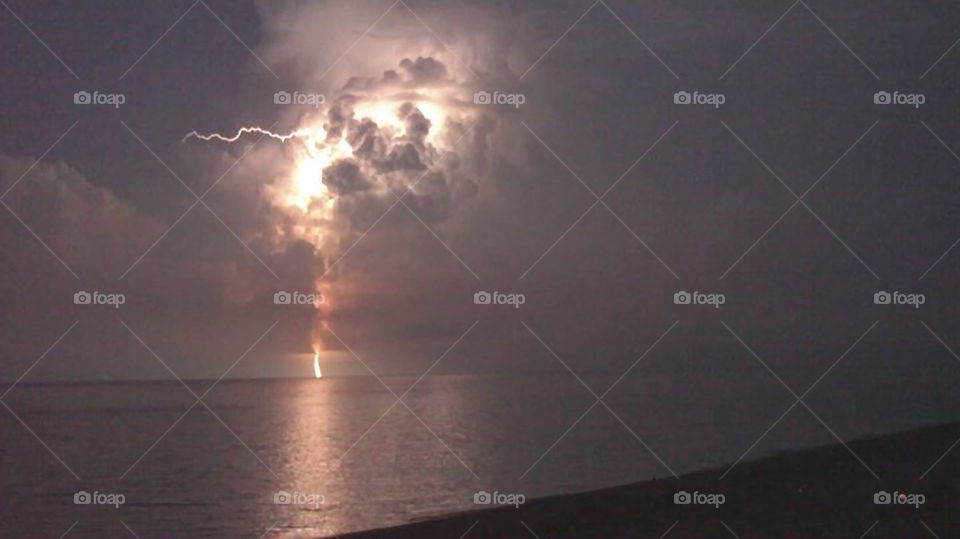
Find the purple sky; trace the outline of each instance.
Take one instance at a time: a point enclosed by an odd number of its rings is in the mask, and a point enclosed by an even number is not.
[[[422,372],[472,326],[436,372],[541,371],[561,368],[544,343],[578,371],[619,375],[677,319],[677,330],[656,347],[659,358],[690,358],[706,369],[747,353],[720,320],[773,365],[809,365],[811,381],[875,321],[880,325],[856,348],[877,377],[896,362],[931,357],[930,375],[956,385],[960,369],[942,343],[960,348],[956,314],[960,191],[957,124],[958,10],[880,2],[868,8],[814,2],[756,7],[750,1],[705,8],[694,2],[553,2],[541,8],[518,2],[234,2],[66,3],[11,1],[0,13],[0,100],[0,201],[0,296],[3,306],[1,379],[16,380],[56,343],[24,380],[170,378],[150,349],[182,377],[218,377],[251,347],[231,376],[309,375],[310,342],[323,341],[330,372],[365,373],[344,343],[378,372]],[[189,131],[229,133],[251,124],[288,133],[310,119],[381,147],[324,172],[324,184],[339,195],[321,243],[297,236],[299,221],[269,195],[296,166],[293,146],[249,135],[232,144],[181,139]],[[451,124],[420,126],[415,114],[396,137],[336,117],[336,113],[388,95],[435,95]],[[330,299],[319,319],[311,308],[274,305],[277,290],[316,291],[317,282]],[[321,92],[328,100],[322,109],[274,104],[275,91]],[[873,293],[883,290],[926,294],[922,307],[873,305]],[[724,293],[721,309],[673,304],[678,290]],[[121,107],[75,105],[72,96],[79,90],[124,94]],[[125,294],[120,308],[73,304],[80,290]],[[479,290],[525,294],[522,307],[473,304]],[[476,90],[524,95],[520,107],[474,104]],[[877,91],[925,95],[922,107],[874,104]],[[674,104],[677,91],[725,95],[721,107]],[[400,205],[390,190],[409,193]]]

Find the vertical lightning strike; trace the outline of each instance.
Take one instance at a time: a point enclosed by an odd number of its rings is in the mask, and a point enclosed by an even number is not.
[[[276,132],[256,126],[242,126],[233,136],[217,133],[203,134],[193,130],[182,138],[183,143],[193,138],[205,141],[220,141],[233,144],[246,134],[259,134],[286,143],[292,139],[301,139],[303,144],[294,150],[295,154],[292,176],[275,190],[271,190],[271,201],[279,206],[291,209],[298,208],[297,218],[303,218],[301,225],[301,233],[305,236],[314,236],[320,234],[319,230],[311,230],[311,225],[305,216],[311,213],[311,203],[316,200],[321,200],[320,213],[326,216],[332,209],[334,199],[322,182],[323,169],[336,159],[351,156],[353,150],[346,141],[342,140],[337,144],[330,144],[325,141],[326,131],[320,126],[299,129],[285,134]],[[316,380],[323,377],[319,361],[319,347],[314,346],[313,370]],[[314,304],[319,309],[326,296],[320,291],[320,299]]]
[[[261,190],[272,205],[283,212],[289,218],[291,234],[309,242],[319,250],[336,250],[340,222],[337,214],[340,195],[328,187],[323,174],[333,165],[344,159],[371,169],[370,178],[378,179],[386,192],[388,178],[378,178],[376,167],[363,157],[355,155],[353,146],[341,132],[330,138],[320,119],[312,119],[288,132],[278,132],[255,125],[240,126],[235,133],[201,133],[195,130],[183,135],[182,142],[187,143],[191,139],[229,143],[235,143],[247,135],[262,138],[268,137],[288,146],[283,154],[290,161],[276,163],[285,171],[265,182]],[[354,104],[349,114],[352,123],[367,118],[375,123],[377,135],[389,149],[399,145],[409,146],[409,139],[417,134],[409,132],[410,125],[399,104],[402,100],[374,96]],[[427,145],[445,147],[442,130],[446,124],[448,111],[440,104],[442,96],[437,96],[437,103],[430,100],[412,102],[428,121],[426,139]],[[322,339],[314,339],[313,371],[316,379],[323,378],[319,360]],[[329,304],[322,309],[320,305],[328,302],[317,281],[316,286],[321,298],[316,304],[318,321],[329,315]]]

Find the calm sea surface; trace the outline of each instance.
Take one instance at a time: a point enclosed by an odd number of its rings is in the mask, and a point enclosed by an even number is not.
[[[403,523],[435,515],[474,508],[473,495],[478,489],[535,496],[599,488],[736,461],[795,400],[768,372],[755,368],[716,374],[659,375],[649,373],[625,378],[603,399],[617,417],[593,395],[570,374],[493,376],[457,375],[427,377],[399,402],[373,377],[330,378],[319,380],[220,381],[199,403],[179,382],[19,385],[3,399],[28,428],[6,409],[0,409],[0,536],[69,537],[122,537],[133,531],[138,537],[313,537]],[[958,419],[954,386],[905,372],[885,386],[852,383],[841,375],[827,379],[804,399],[837,434],[844,439],[909,429],[924,424]],[[779,450],[831,443],[836,439],[803,406],[797,406],[745,457],[749,460]],[[73,503],[77,491],[97,493],[101,502],[123,496],[122,506]],[[383,380],[400,396],[417,378],[394,376]],[[600,396],[616,377],[584,379]],[[305,503],[276,504],[273,497],[283,490]],[[191,382],[191,390],[201,396],[212,382]]]

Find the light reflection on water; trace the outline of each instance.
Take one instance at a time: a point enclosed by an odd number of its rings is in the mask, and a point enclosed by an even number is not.
[[[118,479],[195,401],[179,383],[20,385],[3,400],[82,478],[77,482],[11,414],[2,414],[0,536],[21,536],[24,530],[57,537],[78,519],[70,537],[123,534],[121,519],[140,536],[258,536],[272,526],[271,536],[312,537],[402,523],[432,515],[473,508],[473,493],[479,489],[524,493],[527,497],[603,487],[669,474],[603,406],[597,406],[522,480],[518,479],[594,402],[593,396],[568,375],[499,377],[462,375],[426,377],[404,399],[415,416],[387,390],[373,377],[286,380],[222,381],[204,400],[219,418],[197,404],[122,479]],[[789,394],[758,370],[703,377],[629,376],[604,401],[678,473],[734,461],[792,402]],[[950,386],[933,379],[905,395],[893,376],[890,387],[839,384],[834,392],[826,385],[805,399],[839,435],[847,439],[958,418],[941,403],[950,401]],[[750,455],[751,459],[776,450],[831,443],[834,438],[811,416],[794,412]],[[125,493],[127,503],[119,509],[73,505],[71,496],[78,490]],[[323,496],[323,505],[273,504],[278,491]],[[416,377],[389,377],[384,380],[400,396]],[[594,388],[606,388],[613,380],[585,379]],[[192,389],[200,395],[211,382],[192,382]]]

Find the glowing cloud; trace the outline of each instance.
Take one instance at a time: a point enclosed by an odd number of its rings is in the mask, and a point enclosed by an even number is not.
[[[471,131],[466,127],[476,120],[477,110],[464,104],[471,91],[451,81],[443,64],[429,57],[401,61],[399,72],[390,70],[378,78],[352,77],[333,101],[301,118],[293,130],[280,132],[254,125],[241,127],[233,134],[189,132],[182,140],[237,143],[246,136],[273,139],[283,145],[286,160],[276,177],[264,179],[261,190],[270,205],[282,214],[289,225],[282,233],[307,242],[323,257],[316,272],[316,288],[345,250],[351,237],[360,238],[369,215],[385,212],[401,197],[428,222],[446,216],[458,199],[476,192],[476,172],[469,170],[456,145]],[[323,292],[329,297],[338,295],[329,281]],[[318,310],[319,320],[330,313],[329,304]],[[323,349],[318,337],[314,338],[314,349]]]

